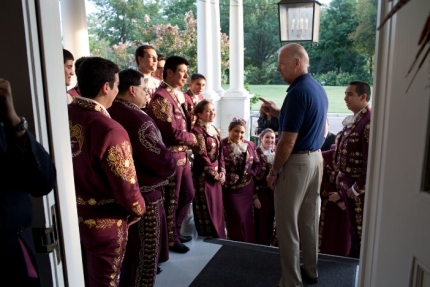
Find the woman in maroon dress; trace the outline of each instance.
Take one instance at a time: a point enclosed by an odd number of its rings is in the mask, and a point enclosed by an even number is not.
[[[192,130],[196,137],[198,144],[192,148],[194,156],[193,169],[193,181],[196,192],[193,202],[193,206],[194,220],[198,234],[202,236],[226,239],[224,216],[224,211],[222,199],[222,185],[225,181],[225,170],[223,157],[220,143],[221,139],[218,131],[212,124],[216,115],[213,104],[208,100],[204,99],[198,103],[194,110],[197,120]]]
[[[261,172],[255,176],[254,210],[255,238],[255,244],[271,245],[274,229],[274,218],[275,214],[274,205],[274,191],[267,186],[266,178],[272,166],[275,154],[275,142],[276,136],[274,131],[269,128],[265,128],[259,135],[261,145],[257,149],[258,156],[261,163]]]
[[[226,180],[223,189],[223,197],[225,212],[228,239],[251,243],[255,243],[253,215],[254,176],[259,173],[261,168],[254,144],[254,143],[244,139],[246,122],[242,119],[234,118],[228,128],[229,136],[221,141],[226,171]]]

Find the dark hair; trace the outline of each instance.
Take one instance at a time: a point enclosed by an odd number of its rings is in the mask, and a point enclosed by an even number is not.
[[[125,94],[127,90],[128,90],[130,86],[140,86],[141,84],[141,80],[144,76],[142,73],[134,69],[126,69],[119,72],[119,80],[120,82],[118,86],[119,91],[118,94],[121,95]]]
[[[80,93],[84,97],[91,98],[95,98],[98,94],[103,85],[108,81],[110,88],[114,88],[115,78],[115,74],[119,72],[119,68],[116,64],[109,60],[98,57],[90,57],[84,61],[81,65],[79,69],[79,74],[77,75],[79,86]]]
[[[270,128],[268,128],[264,129],[259,135],[259,137],[261,140],[264,136],[266,134],[270,132],[275,134],[274,130]],[[275,137],[276,139],[276,134]]]
[[[263,107],[264,105],[263,103],[260,107],[259,113],[259,117],[265,119],[267,118],[266,112],[265,114]]]
[[[64,64],[69,60],[74,60],[73,54],[69,51],[63,48],[63,64]]]
[[[205,79],[204,75],[197,73],[193,74],[192,73],[190,80],[192,82],[199,79],[203,79],[206,80],[206,77]]]
[[[82,57],[78,58],[75,62],[75,74],[78,75],[79,68],[84,61],[89,58],[91,57]]]
[[[353,81],[348,84],[351,85],[356,86],[356,91],[358,94],[359,95],[365,94],[367,95],[366,100],[369,101],[370,101],[371,97],[371,90],[369,84],[363,81]]]
[[[246,122],[245,120],[241,118],[237,118],[235,117],[230,123],[228,129],[229,132],[234,128],[237,126],[241,126],[245,127],[246,130]]]
[[[211,103],[213,102],[208,99],[204,99],[202,100],[198,103],[197,104],[194,109],[193,114],[196,115],[199,113],[203,113],[204,108],[209,104],[213,104]]]
[[[158,61],[165,60],[166,60],[166,56],[165,55],[160,53],[161,54],[157,54],[157,59]]]
[[[135,52],[135,60],[137,65],[139,65],[138,57],[144,57],[144,54],[146,50],[151,49],[156,50],[152,45],[146,44],[138,47]]]
[[[165,81],[167,74],[167,70],[169,69],[174,72],[176,72],[178,66],[184,64],[188,66],[189,64],[189,62],[184,58],[180,56],[171,56],[166,59],[166,60],[163,73],[163,78]]]

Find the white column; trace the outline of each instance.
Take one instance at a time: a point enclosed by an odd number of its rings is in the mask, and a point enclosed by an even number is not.
[[[211,25],[211,5],[210,1],[197,1],[197,32],[198,66],[198,72],[204,75],[207,79],[206,84],[205,93],[213,91],[213,86],[212,53],[212,37],[210,36],[212,32]]]
[[[224,91],[221,85],[221,56],[220,23],[219,0],[213,0],[211,9],[212,11],[212,31],[211,35],[213,35],[212,51],[213,67],[213,78],[212,76],[214,95],[211,97],[213,102],[215,110],[216,110],[218,115],[215,120],[214,125],[221,129],[221,115],[220,111],[221,107],[221,99],[224,95]]]
[[[203,96],[212,100],[215,108],[217,111],[219,108],[219,96],[214,90],[214,86],[217,86],[216,71],[216,62],[215,60],[217,51],[212,47],[216,46],[216,38],[212,37],[214,34],[213,20],[214,22],[213,12],[217,5],[210,1],[197,1],[197,38],[198,72],[204,75],[206,79],[206,85]],[[219,122],[219,117],[217,117],[214,124],[215,126],[220,127]]]
[[[221,85],[222,84],[221,71],[221,38],[220,36],[221,32],[220,21],[220,17],[219,0],[214,0],[210,2],[213,4],[212,12],[213,10],[212,27],[213,43],[212,47],[213,55],[213,85],[214,91],[218,94],[219,98],[223,96],[224,91]]]
[[[244,44],[243,21],[243,0],[230,0],[230,28],[229,32],[230,48],[230,84],[229,91],[234,92],[240,92],[244,90]]]
[[[63,47],[71,52],[76,60],[83,56],[90,56],[89,42],[87,24],[86,17],[85,0],[60,0],[61,12],[61,21],[62,31]],[[72,77],[71,88],[76,84],[76,77]]]
[[[245,119],[247,122],[246,137],[248,140],[250,136],[249,130],[250,126],[250,102],[249,100],[251,96],[244,88],[244,53],[243,18],[243,4],[242,0],[230,0],[230,53],[230,85],[229,90],[225,93],[220,106],[220,119],[221,135],[224,137],[228,135],[228,126],[233,117],[239,117]]]

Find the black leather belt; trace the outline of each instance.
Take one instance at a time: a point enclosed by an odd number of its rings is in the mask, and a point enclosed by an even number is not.
[[[317,152],[321,149],[316,149],[318,150],[312,150],[296,151],[292,151],[291,154],[310,154],[316,152]]]

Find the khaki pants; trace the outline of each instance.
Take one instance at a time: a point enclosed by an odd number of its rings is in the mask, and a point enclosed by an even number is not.
[[[289,158],[281,170],[277,182],[275,192],[275,204],[276,224],[282,272],[282,277],[280,283],[281,287],[303,286],[300,271],[300,247],[302,251],[303,261],[305,269],[310,277],[318,277],[317,265],[318,259],[318,242],[319,206],[318,202],[320,186],[322,181],[323,159],[320,151],[307,154],[291,154]]]

